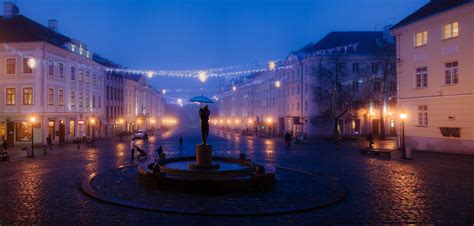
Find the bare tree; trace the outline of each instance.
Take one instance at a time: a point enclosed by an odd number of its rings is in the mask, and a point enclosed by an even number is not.
[[[396,65],[395,44],[383,40],[377,40],[377,45],[379,48],[371,62],[375,65],[375,71],[372,65],[370,69],[372,73],[364,73],[363,79],[368,86],[365,91],[365,99],[370,100],[379,104],[379,120],[380,130],[379,139],[383,141],[386,137],[385,128],[385,112],[384,108],[388,103],[389,97],[396,95],[396,89],[390,88],[390,83],[396,81]]]
[[[317,66],[313,70],[313,76],[315,79],[314,93],[315,99],[319,106],[320,112],[320,118],[323,122],[332,122],[332,130],[333,139],[335,139],[338,133],[338,121],[347,114],[351,109],[354,98],[349,82],[352,78],[350,73],[347,73],[347,56],[344,54],[334,54],[336,55],[321,56]]]

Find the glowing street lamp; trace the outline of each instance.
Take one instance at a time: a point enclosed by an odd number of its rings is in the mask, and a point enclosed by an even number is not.
[[[146,74],[148,78],[152,78],[154,74],[154,72],[152,71],[148,71]]]
[[[232,91],[234,91],[234,93],[237,89],[237,88],[234,84],[232,87]]]
[[[28,57],[27,63],[29,68],[34,69],[37,65],[36,59],[34,57],[30,57],[29,59]]]
[[[92,117],[93,118],[90,118],[89,122],[90,122],[92,129],[92,139],[90,144],[92,144],[89,146],[93,147],[94,146],[95,138],[95,129],[96,119]]]
[[[162,93],[164,96],[167,92],[165,89],[162,89]]]
[[[281,81],[277,80],[278,81],[275,81],[274,85],[276,88],[280,88],[281,86]]]
[[[270,70],[274,70],[276,67],[276,63],[273,61],[269,61],[268,65],[268,69]]]
[[[33,115],[30,119],[31,125],[31,151],[32,149],[31,157],[35,157],[34,152],[34,136],[33,138],[34,131],[33,131],[35,120],[36,122],[36,118]]]
[[[405,123],[407,116],[408,115],[404,112],[403,112],[399,115],[401,120],[402,126],[402,158],[407,159],[408,159],[406,154],[405,137]]]
[[[201,71],[199,72],[198,73],[198,79],[203,83],[205,83],[208,78],[208,76],[206,72],[205,71]]]

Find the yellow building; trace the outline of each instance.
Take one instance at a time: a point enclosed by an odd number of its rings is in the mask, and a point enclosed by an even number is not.
[[[454,153],[474,154],[474,29],[474,1],[470,0],[454,1],[439,0],[431,1],[400,22],[391,29],[396,38],[397,47],[399,92],[399,109],[407,113],[406,126],[406,146],[414,150],[419,150]]]

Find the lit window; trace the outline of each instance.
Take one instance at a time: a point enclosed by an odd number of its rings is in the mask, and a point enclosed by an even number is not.
[[[29,88],[23,88],[23,105],[32,105],[33,101],[33,90],[30,86]]]
[[[416,87],[419,88],[426,87],[428,86],[428,82],[427,78],[428,74],[427,71],[427,67],[423,67],[421,68],[417,68],[416,71]]]
[[[13,59],[6,59],[6,74],[16,74],[16,60],[12,58]]]
[[[79,107],[83,107],[83,94],[81,93],[79,93],[78,100],[79,104],[78,102],[79,106]]]
[[[22,61],[23,65],[22,63],[23,67],[23,73],[28,74],[32,73],[33,71],[33,70],[30,66],[31,64],[29,62],[30,58],[23,58],[23,63]]]
[[[64,104],[64,91],[62,90],[58,90],[58,104],[59,106],[63,106]]]
[[[14,88],[7,88],[6,91],[6,105],[15,105],[16,103],[16,89]]]
[[[50,106],[54,105],[54,89],[50,88],[48,90],[48,102]]]
[[[458,84],[458,63],[457,61],[455,62],[450,62],[445,64],[445,84],[447,85],[454,84]]]
[[[415,34],[415,47],[417,47],[422,46],[427,44],[428,36],[428,32],[426,31],[422,31],[424,32],[419,32]]]
[[[90,74],[88,70],[86,73],[86,75],[85,82],[88,83],[90,83]]]
[[[421,106],[418,106],[418,126],[428,126],[428,107],[425,105]]]
[[[79,81],[83,81],[83,70],[81,69],[79,69]]]
[[[446,24],[443,27],[443,39],[446,39],[458,37],[459,33],[459,24],[457,21],[452,23]]]
[[[75,92],[71,92],[70,101],[70,106],[73,107],[75,106],[75,100],[76,102],[75,96]]]

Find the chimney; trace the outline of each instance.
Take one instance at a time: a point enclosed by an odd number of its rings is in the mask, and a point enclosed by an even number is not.
[[[5,1],[4,4],[4,17],[6,18],[10,18],[15,15],[19,14],[19,10],[17,6],[12,2],[9,1]]]
[[[48,19],[48,28],[55,32],[58,32],[58,21],[54,19],[50,19],[49,21]]]

